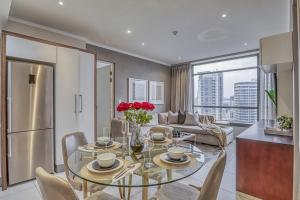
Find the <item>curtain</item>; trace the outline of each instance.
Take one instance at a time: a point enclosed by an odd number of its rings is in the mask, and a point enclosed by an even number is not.
[[[270,73],[264,73],[262,70],[260,73],[260,119],[267,119],[272,120],[276,119],[276,108],[275,106],[269,98],[265,91],[266,90],[275,90],[276,92],[276,74]]]
[[[184,64],[177,66],[173,66],[171,70],[171,109],[173,112],[182,111],[192,111],[192,68],[190,64]]]

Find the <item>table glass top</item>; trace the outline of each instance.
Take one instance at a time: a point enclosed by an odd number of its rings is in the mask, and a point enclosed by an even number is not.
[[[69,171],[77,177],[88,182],[109,186],[120,186],[121,181],[123,187],[142,187],[153,186],[161,184],[165,184],[183,179],[197,172],[206,162],[204,153],[194,145],[186,142],[178,142],[175,144],[170,140],[160,143],[154,143],[150,152],[146,141],[143,151],[137,154],[132,152],[129,146],[129,138],[115,138],[112,147],[96,149],[92,147],[95,145],[89,145],[85,147],[81,147],[69,156],[68,161],[68,165]],[[97,156],[106,152],[114,153],[123,165],[109,172],[103,172],[99,173],[89,170],[91,165],[90,163],[96,160]],[[162,160],[168,151],[168,149],[175,146],[183,147],[189,160],[184,163],[180,163],[174,164],[167,161],[169,160]],[[126,180],[122,179],[117,179],[114,177],[130,164],[136,164],[133,173],[128,173],[124,176]],[[127,181],[129,174],[132,174],[131,181]],[[150,166],[145,163],[152,163]]]

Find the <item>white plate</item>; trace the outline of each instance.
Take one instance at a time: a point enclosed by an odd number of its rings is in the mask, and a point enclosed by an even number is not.
[[[119,161],[119,165],[115,168],[108,170],[103,171],[95,170],[92,166],[94,162],[97,162],[97,160],[94,160],[87,164],[87,168],[90,172],[95,173],[99,173],[103,174],[104,173],[108,173],[116,171],[121,168],[123,167],[124,163],[124,161],[120,159],[117,158],[115,159]]]
[[[98,146],[95,144],[94,143],[94,148],[97,149],[103,149],[112,147],[117,144],[115,143],[117,142],[112,141],[110,144],[110,145],[105,146],[105,145]]]
[[[95,147],[87,146],[79,146],[78,149],[79,151],[91,153],[95,151],[94,148]]]
[[[166,159],[168,155],[167,156],[167,152],[160,155],[160,160],[164,162],[165,163],[175,165],[181,165],[189,163],[191,160],[190,156],[185,154],[187,156],[187,160],[183,162],[173,162],[169,160]]]

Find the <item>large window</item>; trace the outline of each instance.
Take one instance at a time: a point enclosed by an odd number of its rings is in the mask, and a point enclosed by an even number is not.
[[[193,65],[193,106],[194,112],[198,112],[200,114],[206,114],[213,115],[218,120],[227,120],[233,122],[250,124],[255,122],[258,118],[258,65],[258,55],[252,55],[245,57],[233,58],[229,60],[217,61],[206,63],[201,63]]]

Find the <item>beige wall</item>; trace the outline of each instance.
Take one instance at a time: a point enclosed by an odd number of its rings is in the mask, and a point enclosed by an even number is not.
[[[3,30],[19,33],[33,37],[50,41],[76,47],[85,49],[86,47],[86,42],[82,40],[76,39],[57,33],[53,32],[40,28],[12,21],[9,20],[7,24],[3,27]]]
[[[277,96],[278,116],[285,115],[293,116],[293,75],[292,71],[288,70],[282,71],[284,70],[280,70],[280,68],[285,68],[288,66],[279,66],[277,69]],[[289,65],[293,65],[291,64],[286,64]]]

